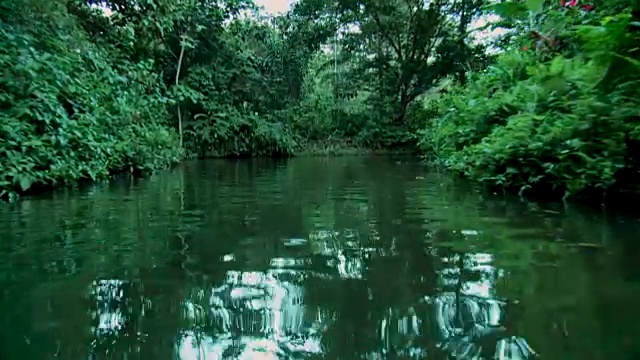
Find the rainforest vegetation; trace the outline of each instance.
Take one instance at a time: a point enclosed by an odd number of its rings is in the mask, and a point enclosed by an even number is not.
[[[524,193],[540,192],[566,198],[618,192],[640,193],[640,0],[545,1],[541,0],[298,0],[288,13],[267,16],[250,0],[1,0],[0,11],[0,197],[13,199],[18,193],[105,178],[122,173],[147,173],[190,158],[214,156],[288,156],[312,152],[328,153],[350,149],[418,152],[434,165],[493,187]]]

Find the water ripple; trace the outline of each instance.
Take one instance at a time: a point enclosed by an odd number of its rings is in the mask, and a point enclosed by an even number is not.
[[[0,337],[6,359],[331,359],[446,359],[523,360],[538,357],[562,360],[635,359],[640,350],[632,338],[640,332],[636,319],[640,316],[637,262],[638,243],[632,235],[640,231],[637,219],[611,224],[603,215],[529,204],[479,192],[439,174],[429,174],[419,162],[381,158],[344,158],[328,159],[296,159],[279,163],[269,160],[195,162],[143,180],[124,180],[86,190],[70,190],[0,208]]]

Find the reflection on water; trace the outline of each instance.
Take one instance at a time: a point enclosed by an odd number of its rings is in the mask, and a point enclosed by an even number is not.
[[[490,199],[439,176],[427,174],[418,163],[378,158],[346,158],[342,159],[295,159],[281,164],[268,161],[203,161],[135,183],[126,181],[81,192],[67,192],[0,208],[0,303],[4,312],[0,322],[3,358],[14,359],[321,359],[531,359],[541,356],[546,359],[637,359],[640,351],[634,340],[640,329],[633,317],[640,315],[635,304],[640,298],[639,278],[619,264],[633,263],[624,234],[640,226],[626,217],[623,225],[612,225],[612,219],[496,198]]]
[[[190,300],[185,302],[185,316],[188,322],[195,323],[200,316],[204,326],[197,327],[201,330],[201,340],[193,342],[197,337],[192,330],[186,330],[178,342],[177,349],[178,358],[182,359],[239,357],[246,358],[260,354],[267,355],[277,358],[284,356],[288,358],[295,355],[321,353],[321,348],[318,328],[323,322],[320,313],[316,313],[316,319],[310,319],[303,305],[304,287],[295,280],[297,274],[289,274],[276,271],[260,272],[249,272],[229,271],[223,285],[212,289],[208,294],[208,301],[201,305]]]
[[[191,327],[183,331],[176,349],[179,359],[210,359],[234,358],[249,359],[258,355],[270,358],[299,358],[311,355],[322,355],[322,331],[334,325],[328,309],[305,304],[305,278],[314,277],[328,281],[341,279],[365,279],[369,260],[376,249],[359,248],[354,241],[340,241],[340,239],[354,239],[353,230],[346,230],[346,236],[322,230],[310,234],[309,240],[299,239],[285,241],[287,247],[300,246],[298,258],[271,258],[269,270],[261,271],[246,271],[228,270],[222,284],[207,291],[198,291],[194,298],[184,301],[185,318]],[[426,296],[405,308],[388,308],[378,322],[380,341],[377,347],[366,354],[366,358],[383,358],[390,355],[421,359],[432,351],[440,351],[459,359],[527,359],[536,355],[524,338],[509,334],[502,323],[505,302],[495,298],[494,280],[503,273],[492,266],[492,254],[468,253],[439,258],[444,267],[437,272],[440,286],[443,291],[432,297]],[[427,339],[437,339],[434,349],[428,349],[425,345]],[[474,275],[474,280],[462,280],[462,271]],[[311,241],[315,246],[306,248]]]
[[[92,313],[95,324],[93,332],[97,338],[103,338],[111,335],[115,335],[124,330],[127,320],[127,313],[129,309],[125,292],[128,284],[120,280],[100,280],[93,283],[91,289],[94,293],[90,294],[96,299],[96,309]]]

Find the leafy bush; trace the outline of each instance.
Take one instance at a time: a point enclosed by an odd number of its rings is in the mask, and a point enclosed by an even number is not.
[[[163,125],[167,122],[166,99],[158,91],[159,78],[150,71],[151,63],[134,64],[122,62],[116,66],[109,63],[114,59],[109,53],[94,46],[66,12],[65,8],[54,2],[47,5],[37,2],[21,1],[14,3],[13,11],[0,19],[0,66],[3,70],[0,82],[0,151],[3,160],[0,164],[0,195],[77,181],[81,179],[98,179],[120,171],[146,171],[159,168],[179,160],[181,156],[176,137]]]
[[[628,55],[632,38],[639,39],[630,29],[635,25],[628,11],[605,17],[594,15],[587,21],[564,27],[560,35],[565,38],[565,49],[537,52],[511,48],[500,55],[496,63],[483,72],[476,74],[466,86],[454,86],[448,93],[436,98],[426,99],[424,113],[429,120],[420,133],[420,147],[431,159],[460,174],[492,186],[523,191],[530,189],[565,196],[576,196],[611,190],[622,190],[635,186],[640,165],[634,153],[638,144],[640,104],[637,87],[640,62]],[[552,8],[546,14],[548,18],[558,17]],[[626,69],[624,74],[610,75],[621,67]]]

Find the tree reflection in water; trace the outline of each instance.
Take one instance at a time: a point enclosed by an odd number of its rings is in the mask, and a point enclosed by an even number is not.
[[[111,336],[116,336],[125,329],[128,319],[129,304],[128,299],[129,283],[121,280],[113,279],[101,280],[93,282],[92,295],[95,298],[96,310],[92,313],[94,322],[93,332],[95,337],[99,339]]]
[[[295,258],[280,257],[271,259],[269,268],[263,271],[227,271],[223,284],[209,289],[196,289],[183,304],[184,326],[175,345],[175,356],[182,360],[217,359],[293,359],[325,356],[336,353],[327,337],[336,338],[335,327],[350,326],[352,314],[319,301],[311,303],[304,289],[309,279],[315,278],[325,282],[355,281],[367,288],[373,259],[389,257],[388,252],[353,242],[338,242],[333,232],[315,233],[310,241],[297,239],[292,246],[309,247],[308,255]],[[495,282],[505,274],[493,266],[493,255],[480,253],[452,254],[437,254],[434,250],[432,254],[441,266],[436,271],[437,289],[434,293],[415,300],[412,304],[390,303],[382,313],[366,309],[369,324],[356,324],[355,337],[378,336],[377,340],[367,343],[368,351],[362,348],[350,350],[361,353],[355,358],[378,359],[404,358],[417,359],[527,359],[537,356],[525,340],[512,332],[505,320],[508,302],[496,299]],[[97,308],[95,315],[95,337],[100,338],[116,336],[128,324],[127,282],[108,280],[94,283]],[[374,331],[365,327],[376,323]]]
[[[491,265],[492,258],[490,254],[467,254],[440,258],[444,266],[438,273],[440,293],[433,296],[425,296],[418,304],[399,316],[397,311],[389,310],[388,315],[381,323],[381,337],[383,346],[378,357],[394,352],[396,356],[412,358],[495,359],[499,360],[506,359],[512,360],[529,359],[537,355],[523,338],[511,333],[503,324],[504,311],[507,303],[493,298],[495,280],[503,274]],[[393,345],[388,339],[400,339],[405,337],[404,343],[413,346],[398,346],[398,341]],[[433,348],[416,348],[415,343],[433,343]]]
[[[256,356],[267,359],[291,358],[304,354],[317,354],[321,353],[320,340],[321,326],[326,323],[318,311],[315,319],[310,319],[304,304],[304,288],[299,284],[303,272],[292,270],[271,269],[265,272],[252,272],[228,271],[224,285],[211,289],[208,301],[209,308],[207,324],[200,333],[193,330],[185,331],[178,342],[176,351],[180,359],[221,359],[225,358],[252,359]],[[198,307],[187,301],[187,317],[196,322],[198,315],[189,309]]]
[[[132,282],[118,279],[101,279],[93,282],[89,293],[94,305],[90,315],[93,322],[92,330],[93,340],[90,346],[89,359],[95,359],[112,354],[123,354],[121,356],[140,351],[140,345],[144,340],[145,334],[141,333],[138,327],[140,320],[150,306],[149,302],[140,296],[136,296],[136,290]]]
[[[536,355],[524,338],[511,334],[510,329],[504,326],[504,315],[507,302],[495,299],[495,283],[498,278],[503,276],[503,272],[492,266],[493,258],[492,254],[476,253],[468,253],[462,255],[458,254],[448,258],[443,258],[443,263],[449,265],[440,272],[442,288],[455,291],[446,291],[433,298],[431,302],[435,308],[435,316],[441,338],[440,347],[456,358],[471,359],[481,358],[506,359],[528,359]]]

